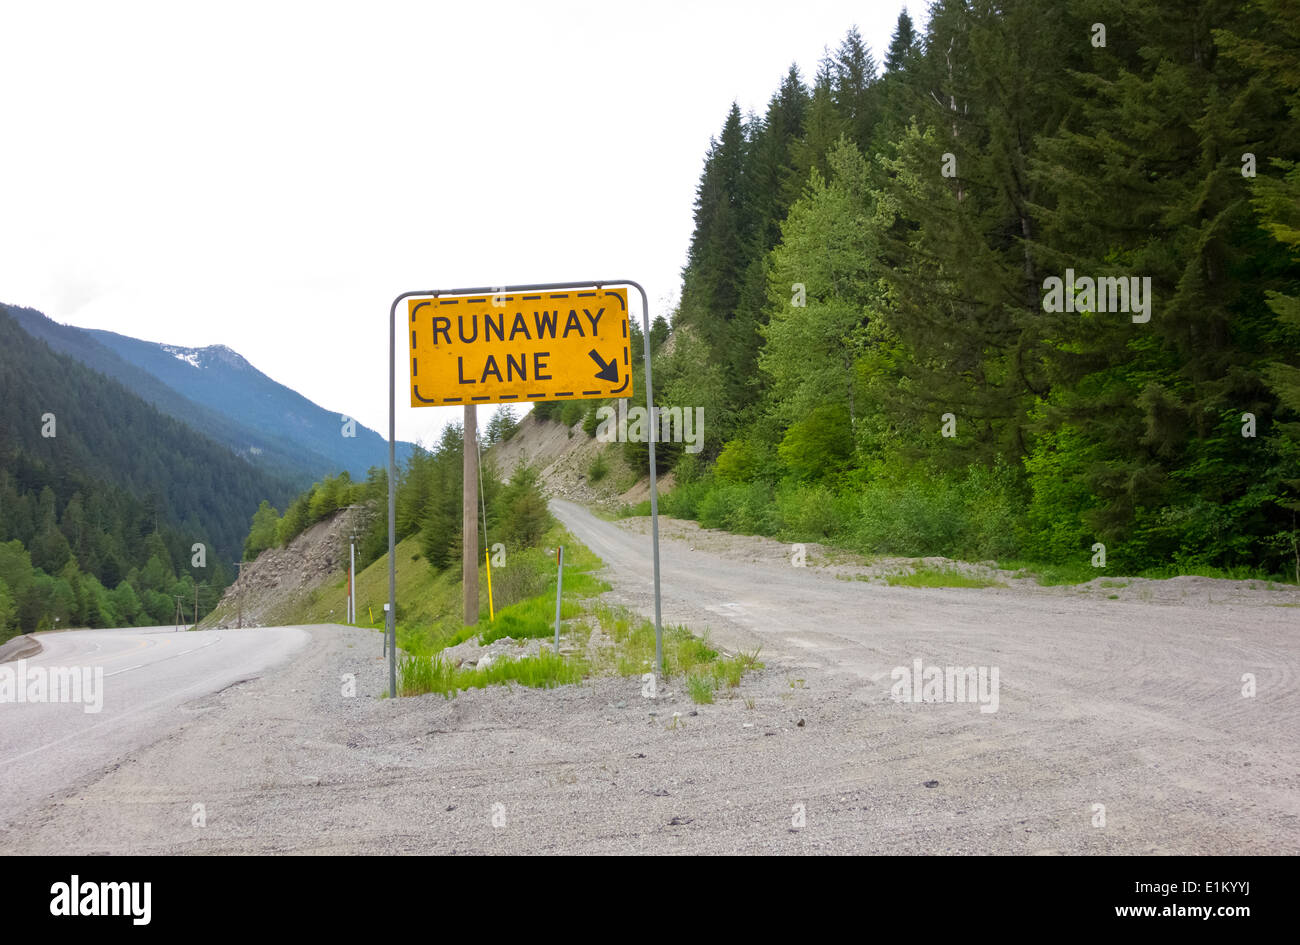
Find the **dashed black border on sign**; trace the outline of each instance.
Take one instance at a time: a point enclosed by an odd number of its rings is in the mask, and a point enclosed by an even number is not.
[[[487,302],[491,299],[502,298],[509,303],[517,298],[521,301],[534,301],[605,296],[618,300],[623,310],[621,324],[625,343],[623,347],[624,381],[619,388],[607,390],[584,390],[577,394],[573,391],[528,393],[523,395],[507,394],[471,397],[439,398],[425,398],[419,393],[418,384],[412,383],[412,395],[425,404],[444,404],[484,402],[500,402],[522,399],[559,399],[569,397],[615,397],[627,388],[631,380],[627,311],[624,298],[614,290],[603,289],[595,291],[525,295],[488,296],[425,299],[410,309],[410,321],[414,324],[418,311],[426,305],[455,305],[463,301],[469,304]],[[411,327],[411,372],[413,380],[418,374],[418,360],[414,354],[416,347],[416,329]]]

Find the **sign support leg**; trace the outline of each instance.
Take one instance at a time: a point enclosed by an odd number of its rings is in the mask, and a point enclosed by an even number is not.
[[[395,430],[396,312],[399,299],[394,301],[390,312],[389,395],[388,492],[388,545],[389,603],[385,613],[385,637],[389,666],[389,680],[390,698],[396,698],[395,647],[395,504],[397,480],[395,457]]]
[[[476,405],[464,405],[462,476],[463,477],[462,552],[463,624],[468,627],[477,625],[479,618],[478,573],[477,568],[478,542],[478,485],[476,475],[477,438]]]
[[[652,542],[656,648],[655,671],[658,676],[663,675],[662,634],[657,477],[655,444],[658,436],[658,427],[653,400],[651,361],[650,326],[648,311],[648,301],[644,288],[635,283],[627,283],[636,286],[642,298],[644,363],[648,432],[649,478],[652,528]]]

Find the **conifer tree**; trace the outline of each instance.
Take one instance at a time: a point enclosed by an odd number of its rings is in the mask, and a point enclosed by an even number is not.
[[[885,59],[884,66],[886,75],[895,75],[908,69],[918,53],[918,38],[914,28],[913,22],[905,7],[900,13]]]
[[[833,101],[846,123],[846,132],[861,150],[869,147],[878,111],[877,91],[875,87],[877,79],[877,66],[870,51],[855,25],[849,31],[834,55],[831,92]]]
[[[733,102],[719,138],[712,141],[698,189],[695,207],[695,228],[683,276],[682,315],[684,323],[696,326],[706,344],[716,351],[726,339],[726,324],[734,314],[749,261],[750,237],[747,183],[744,174],[748,144],[739,106]]]
[[[1100,539],[1119,544],[1120,560],[1163,559],[1241,561],[1261,528],[1274,487],[1259,481],[1259,441],[1241,435],[1241,412],[1272,413],[1263,376],[1273,315],[1264,304],[1255,274],[1276,250],[1262,245],[1241,171],[1242,141],[1272,146],[1278,102],[1269,103],[1246,70],[1218,52],[1215,29],[1249,29],[1248,16],[1233,2],[1200,3],[1192,15],[1178,3],[1157,3],[1119,10],[1108,25],[1108,47],[1097,55],[1092,70],[1079,70],[1078,110],[1058,133],[1042,142],[1034,161],[1034,177],[1050,186],[1042,205],[1043,238],[1038,247],[1047,271],[1150,281],[1149,311],[1134,315],[1101,311],[1097,299],[1083,297],[1080,311],[1044,315],[1044,327],[1056,340],[1048,362],[1053,389],[1040,412],[1044,438],[1036,460],[1087,497],[1081,519]],[[1069,448],[1059,441],[1068,429]]]

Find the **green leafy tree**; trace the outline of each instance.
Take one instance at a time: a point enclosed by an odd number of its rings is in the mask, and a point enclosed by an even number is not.
[[[871,264],[876,255],[877,212],[867,163],[852,143],[843,139],[827,160],[833,177],[828,183],[814,170],[804,196],[792,209],[784,227],[782,244],[773,252],[773,273],[769,289],[770,314],[759,364],[771,380],[773,412],[779,424],[786,426],[823,404],[840,404],[845,424],[840,434],[850,446],[854,443],[853,426],[858,411],[856,365],[865,348],[869,305],[878,291]]]
[[[804,122],[804,133],[793,149],[794,162],[800,178],[806,181],[812,170],[817,170],[824,179],[831,175],[827,161],[828,155],[848,129],[845,119],[836,106],[833,97],[834,70],[831,59],[828,55],[821,63],[813,85]]]
[[[727,338],[727,325],[735,313],[752,250],[750,221],[749,182],[744,172],[749,142],[739,107],[733,103],[718,139],[712,142],[698,189],[695,207],[696,225],[689,250],[684,279],[680,320],[700,330],[702,340],[713,350],[720,351]]]
[[[419,520],[420,543],[424,557],[433,567],[441,569],[454,565],[461,558],[463,527],[463,431],[460,425],[450,425],[444,429],[436,450],[427,458],[427,494]],[[413,482],[410,488],[418,488]]]
[[[280,519],[278,511],[267,501],[263,499],[253,516],[249,533],[244,543],[243,560],[255,560],[262,551],[275,546],[278,542],[278,534]]]
[[[895,75],[904,72],[915,63],[921,53],[918,36],[915,30],[913,22],[905,8],[900,13],[885,59],[884,66],[886,76]]]
[[[851,443],[844,433],[847,422],[847,412],[842,404],[827,404],[814,408],[806,417],[791,425],[778,448],[778,453],[784,465],[796,478],[804,480],[820,480],[841,472],[851,457]]]
[[[17,608],[16,603],[6,583],[0,577],[0,643],[8,639],[16,629]]]
[[[142,615],[142,603],[133,586],[127,581],[122,581],[111,593],[111,605],[121,624],[125,626],[135,625],[137,620]]]

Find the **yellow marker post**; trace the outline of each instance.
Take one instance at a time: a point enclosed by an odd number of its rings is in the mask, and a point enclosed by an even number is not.
[[[489,598],[489,602],[490,622],[494,622],[494,610],[491,581],[491,569],[489,552],[485,551],[485,560]]]

